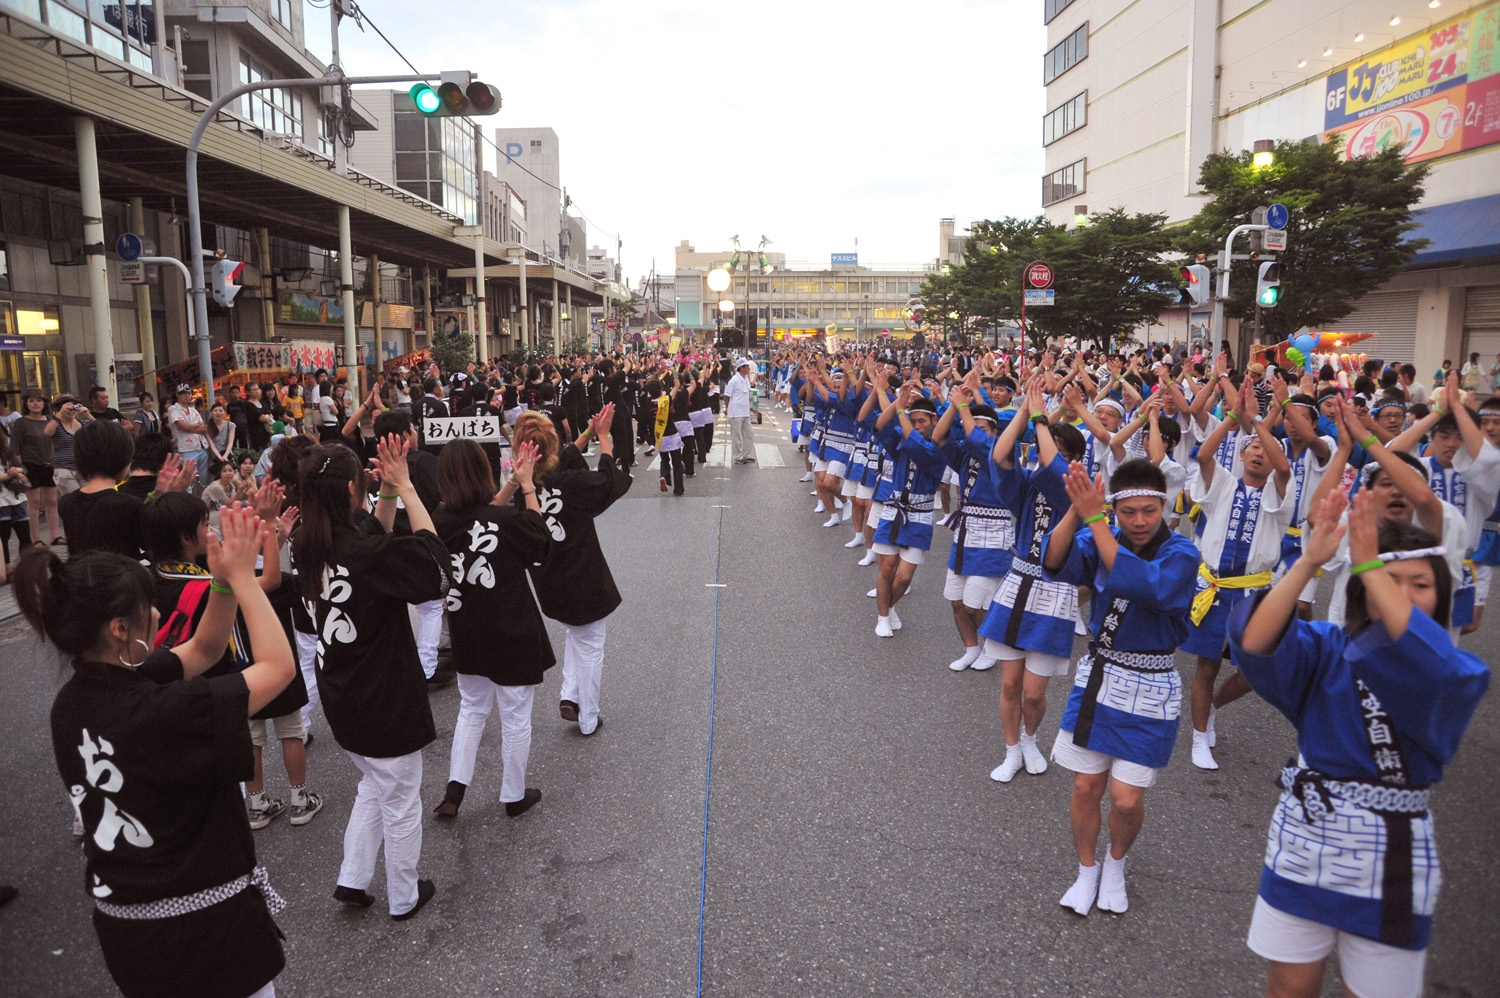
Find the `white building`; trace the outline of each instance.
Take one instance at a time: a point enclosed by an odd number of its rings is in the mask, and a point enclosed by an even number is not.
[[[1355,312],[1329,328],[1380,333],[1369,353],[1391,360],[1414,360],[1425,379],[1444,359],[1500,351],[1500,5],[1449,0],[1316,0],[1042,0],[1048,35],[1044,57],[1046,173],[1042,180],[1043,209],[1053,223],[1071,222],[1077,207],[1165,213],[1171,223],[1194,216],[1204,197],[1196,182],[1202,162],[1213,151],[1248,151],[1257,140],[1319,140],[1336,131],[1354,156],[1397,142],[1409,146],[1409,160],[1432,163],[1416,234],[1432,240],[1405,272],[1361,301]]]
[[[562,191],[560,167],[560,143],[556,132],[550,128],[497,128],[495,132],[496,158],[496,176],[516,191],[528,207],[525,246],[545,259],[559,259],[562,228]],[[581,259],[585,246],[581,239],[571,250]]]

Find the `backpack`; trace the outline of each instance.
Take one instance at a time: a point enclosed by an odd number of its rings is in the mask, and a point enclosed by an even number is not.
[[[180,594],[177,605],[160,628],[155,639],[155,649],[171,649],[182,643],[191,636],[195,622],[208,597],[210,578],[186,582]]]

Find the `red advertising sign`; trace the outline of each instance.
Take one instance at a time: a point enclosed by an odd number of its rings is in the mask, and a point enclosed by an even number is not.
[[[1055,274],[1049,263],[1038,261],[1028,265],[1025,272],[1027,285],[1034,288],[1043,289],[1051,287]]]

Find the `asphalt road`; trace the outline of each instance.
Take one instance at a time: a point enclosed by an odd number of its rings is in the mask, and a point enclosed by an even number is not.
[[[1244,947],[1275,790],[1270,780],[1294,746],[1290,726],[1253,697],[1220,712],[1217,774],[1191,768],[1186,724],[1172,763],[1147,796],[1147,825],[1130,858],[1131,911],[1078,918],[1056,904],[1076,872],[1067,816],[1070,775],[1057,768],[1001,786],[987,778],[1001,757],[997,673],[949,673],[958,642],[941,590],[946,530],[901,609],[906,628],[892,641],[874,638],[873,569],[856,567],[844,529],[820,529],[794,449],[770,422],[758,429],[758,444],[777,446],[788,467],[704,468],[681,498],[661,495],[646,476],[601,521],[601,534],[626,603],[610,619],[603,689],[605,729],[586,740],[555,715],[559,669],[538,695],[529,783],[544,790],[540,805],[513,821],[500,808],[499,722],[487,729],[476,779],[457,822],[425,821],[422,872],[440,887],[434,903],[408,923],[384,915],[383,872],[376,875],[377,907],[358,913],[330,900],[357,772],[318,719],[309,780],[330,802],[312,824],[294,829],[282,818],[257,835],[260,856],[290,906],[278,919],[289,939],[279,995],[695,995],[738,995],[1256,995],[1264,992],[1262,964]],[[114,994],[91,930],[80,852],[68,833],[70,812],[52,760],[46,716],[62,671],[18,620],[0,626],[0,881],[18,884],[22,896],[0,911],[0,994],[65,996]],[[1429,993],[1442,996],[1500,996],[1500,874],[1493,862],[1500,824],[1500,693],[1485,701],[1435,800],[1445,879],[1428,966]],[[453,686],[431,695],[440,738],[426,750],[425,807],[440,801],[459,696]],[[1049,747],[1070,679],[1055,678],[1042,743]],[[1499,625],[1492,622],[1473,647],[1495,661]],[[275,750],[267,764],[271,792],[286,791]]]

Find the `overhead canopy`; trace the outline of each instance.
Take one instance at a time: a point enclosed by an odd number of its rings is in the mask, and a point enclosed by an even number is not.
[[[72,117],[83,114],[95,119],[102,196],[117,202],[139,195],[151,209],[185,213],[185,151],[194,126],[206,103],[157,79],[0,11],[0,174],[72,190],[79,187]],[[473,263],[472,240],[454,238],[451,230],[463,220],[406,192],[352,171],[344,177],[334,171],[332,161],[306,149],[282,149],[261,138],[258,127],[224,111],[201,143],[199,179],[204,221],[250,230],[265,226],[279,237],[325,247],[338,245],[338,205],[349,205],[356,253],[377,253],[388,262],[417,266],[427,263],[443,266]],[[499,244],[487,240],[486,251],[499,264]]]
[[[1413,213],[1419,226],[1407,235],[1407,239],[1426,238],[1431,244],[1416,254],[1413,263],[1417,265],[1500,257],[1500,194],[1423,208]]]

